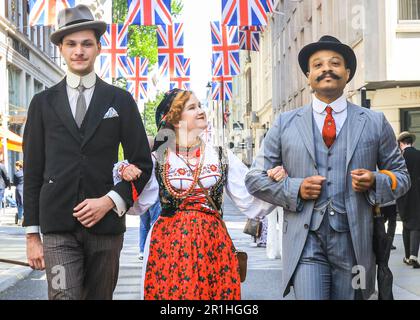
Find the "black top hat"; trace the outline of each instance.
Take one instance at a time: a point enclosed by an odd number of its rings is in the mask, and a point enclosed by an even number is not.
[[[87,6],[83,5],[79,5],[73,8],[68,8],[64,9],[59,12],[57,20],[58,24],[58,28],[55,32],[50,35],[50,39],[55,45],[59,45],[59,44],[64,36],[79,31],[91,29],[95,31],[99,38],[106,30],[106,23],[102,21],[95,21],[93,16],[91,12]]]
[[[325,35],[320,38],[318,42],[312,43],[307,45],[301,49],[298,56],[299,64],[304,74],[306,75],[308,71],[308,67],[309,59],[315,52],[322,50],[331,50],[340,53],[344,58],[346,62],[346,67],[350,70],[350,74],[349,78],[347,82],[350,82],[356,72],[357,62],[355,54],[352,48],[340,42],[339,40],[332,36]]]

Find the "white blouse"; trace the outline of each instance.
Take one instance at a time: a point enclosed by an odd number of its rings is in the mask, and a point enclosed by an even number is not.
[[[228,162],[228,174],[226,183],[224,190],[239,210],[244,214],[250,218],[261,217],[266,215],[275,209],[275,206],[256,198],[249,194],[245,186],[244,180],[248,170],[244,163],[229,150],[227,150]],[[169,150],[169,172],[168,176],[170,184],[175,188],[181,190],[185,190],[189,188],[193,180],[192,172],[180,157],[180,156]],[[210,188],[221,178],[221,172],[219,162],[219,156],[215,148],[211,144],[206,144],[204,161],[200,176],[200,182],[206,188]],[[140,215],[146,212],[159,198],[159,186],[155,174],[155,165],[156,159],[152,157],[154,166],[152,174],[150,179],[136,201],[132,210],[128,213]],[[118,167],[123,163],[128,163],[125,160],[116,164],[113,171],[114,175],[114,183],[119,183],[121,179],[118,174]],[[201,189],[198,183],[194,189]],[[190,165],[194,170],[195,166]]]

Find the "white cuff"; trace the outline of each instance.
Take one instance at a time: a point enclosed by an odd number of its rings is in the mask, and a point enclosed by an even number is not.
[[[25,227],[25,230],[26,234],[35,233],[40,233],[40,227],[38,226],[29,226]]]
[[[125,214],[127,210],[127,206],[126,203],[120,195],[116,192],[112,190],[107,193],[107,194],[111,199],[114,202],[115,206],[113,209],[118,215],[120,217],[121,217]]]

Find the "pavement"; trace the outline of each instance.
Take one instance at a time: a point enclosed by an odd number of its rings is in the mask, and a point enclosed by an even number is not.
[[[236,208],[227,197],[224,208],[224,218],[230,234],[237,248],[246,251],[248,255],[248,268],[247,279],[242,285],[242,300],[294,300],[293,293],[283,299],[280,289],[282,273],[282,259],[268,259],[266,249],[257,247],[252,238],[242,232],[246,219]],[[140,281],[143,261],[138,260],[138,236],[139,216],[127,216],[127,232],[125,233],[124,244],[120,260],[120,274],[114,296],[114,300],[139,300],[141,294]],[[0,300],[33,299],[47,299],[47,288],[45,278],[45,272],[35,271],[27,267],[14,266],[10,264],[0,263]],[[404,253],[401,233],[402,229],[401,222],[398,221],[394,244],[398,248],[392,251],[389,264],[394,276],[394,283],[393,292],[396,300],[420,300],[420,269],[413,269],[402,263]],[[0,258],[11,259],[26,261],[24,228],[14,225],[14,216],[16,209],[0,210]]]

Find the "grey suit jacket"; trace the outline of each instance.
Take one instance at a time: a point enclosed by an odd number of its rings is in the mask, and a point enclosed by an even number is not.
[[[349,124],[347,139],[346,167],[347,173],[345,202],[352,241],[358,266],[365,268],[366,282],[362,292],[366,300],[375,290],[375,258],[372,247],[372,233],[373,229],[372,206],[375,202],[381,204],[395,199],[406,193],[410,186],[410,179],[402,156],[398,148],[393,130],[383,114],[348,103],[347,120]],[[299,188],[304,178],[318,174],[315,156],[314,140],[312,126],[312,105],[309,105],[281,114],[267,134],[259,153],[246,177],[246,185],[251,195],[284,208],[283,236],[283,296],[287,295],[290,290],[291,281],[306,240],[315,201],[302,200],[303,208],[297,209]],[[376,189],[365,193],[356,193],[352,188],[350,170],[364,168],[375,172],[376,176]],[[288,173],[288,177],[279,183],[267,177],[266,170],[282,164]],[[392,191],[390,178],[384,174],[376,173],[376,168],[389,170],[396,174],[398,185],[397,189]]]

